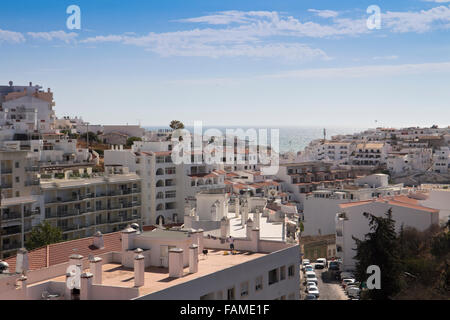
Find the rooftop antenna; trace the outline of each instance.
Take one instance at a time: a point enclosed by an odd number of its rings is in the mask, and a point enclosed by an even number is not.
[[[324,143],[326,140],[326,128],[323,129]]]

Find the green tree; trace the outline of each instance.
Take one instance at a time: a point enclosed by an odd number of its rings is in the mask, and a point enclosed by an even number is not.
[[[133,145],[134,141],[141,141],[143,140],[139,137],[133,137],[135,136],[128,138],[127,141],[126,145],[129,147],[131,147]]]
[[[30,236],[25,245],[28,250],[32,250],[49,244],[56,243],[62,241],[62,233],[61,229],[52,226],[48,221],[44,221],[44,222],[33,228],[31,232]]]
[[[184,124],[180,121],[176,120],[173,120],[171,121],[169,126],[174,130],[180,129],[184,129],[185,128]]]
[[[356,243],[356,273],[356,277],[360,282],[364,282],[368,279],[367,267],[371,265],[376,265],[380,268],[381,274],[381,289],[373,289],[368,291],[367,296],[370,299],[390,299],[401,290],[401,275],[402,271],[399,256],[399,242],[395,230],[395,222],[392,218],[392,211],[390,208],[384,216],[378,217],[368,213],[363,214],[369,221],[370,232],[365,235],[365,239],[361,240],[353,237]]]

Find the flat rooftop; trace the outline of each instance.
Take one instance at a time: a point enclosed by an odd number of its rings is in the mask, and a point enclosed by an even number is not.
[[[184,283],[234,266],[262,257],[268,255],[263,253],[239,252],[235,255],[225,254],[226,250],[216,250],[208,249],[209,253],[205,256],[201,253],[199,257],[198,272],[193,274],[189,273],[189,267],[184,268],[184,273],[182,278],[173,278],[169,277],[169,272],[168,268],[160,267],[149,267],[145,269],[145,285],[139,288],[139,296],[145,295],[160,291],[176,285]],[[102,266],[102,285],[130,288],[134,288],[134,273],[133,269],[127,268],[118,263],[107,263]],[[65,274],[45,281],[66,282]]]
[[[260,239],[265,240],[269,240],[282,241],[282,222],[268,222],[266,217],[260,217]],[[227,218],[230,218],[230,236],[237,238],[246,238],[246,226],[243,227],[241,224],[241,218],[234,218],[234,213],[229,213]],[[249,217],[254,221],[253,213],[249,213]]]

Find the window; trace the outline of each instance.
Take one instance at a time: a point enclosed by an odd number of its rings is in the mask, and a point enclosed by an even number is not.
[[[270,271],[269,270],[268,277],[268,284],[271,285],[279,281],[278,273],[278,269],[274,269]]]
[[[263,289],[263,276],[258,276],[255,280],[255,291],[259,291]]]
[[[20,197],[20,192],[18,191],[16,191],[16,197]]]
[[[295,274],[295,267],[294,265],[290,265],[288,268],[288,277],[293,277]]]
[[[286,278],[286,268],[287,267],[284,266],[280,267],[280,281],[283,280],[287,279]]]
[[[227,291],[227,300],[234,300],[235,298],[235,288],[233,287],[234,288],[229,288]]]
[[[15,168],[19,168],[20,167],[20,163],[19,162],[15,162]]]
[[[241,297],[244,297],[249,295],[249,282],[248,281],[241,283],[241,287],[240,285],[241,291]]]

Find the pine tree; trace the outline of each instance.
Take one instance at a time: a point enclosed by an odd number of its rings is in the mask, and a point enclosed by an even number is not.
[[[395,230],[395,222],[392,218],[392,211],[390,208],[385,216],[378,217],[368,213],[363,214],[369,220],[370,232],[365,235],[365,239],[361,240],[353,237],[356,243],[356,278],[361,282],[365,282],[369,275],[366,272],[368,266],[373,265],[379,266],[381,273],[381,289],[373,289],[368,291],[368,297],[371,299],[388,299],[401,290],[401,265],[399,257],[400,252],[398,239]]]

